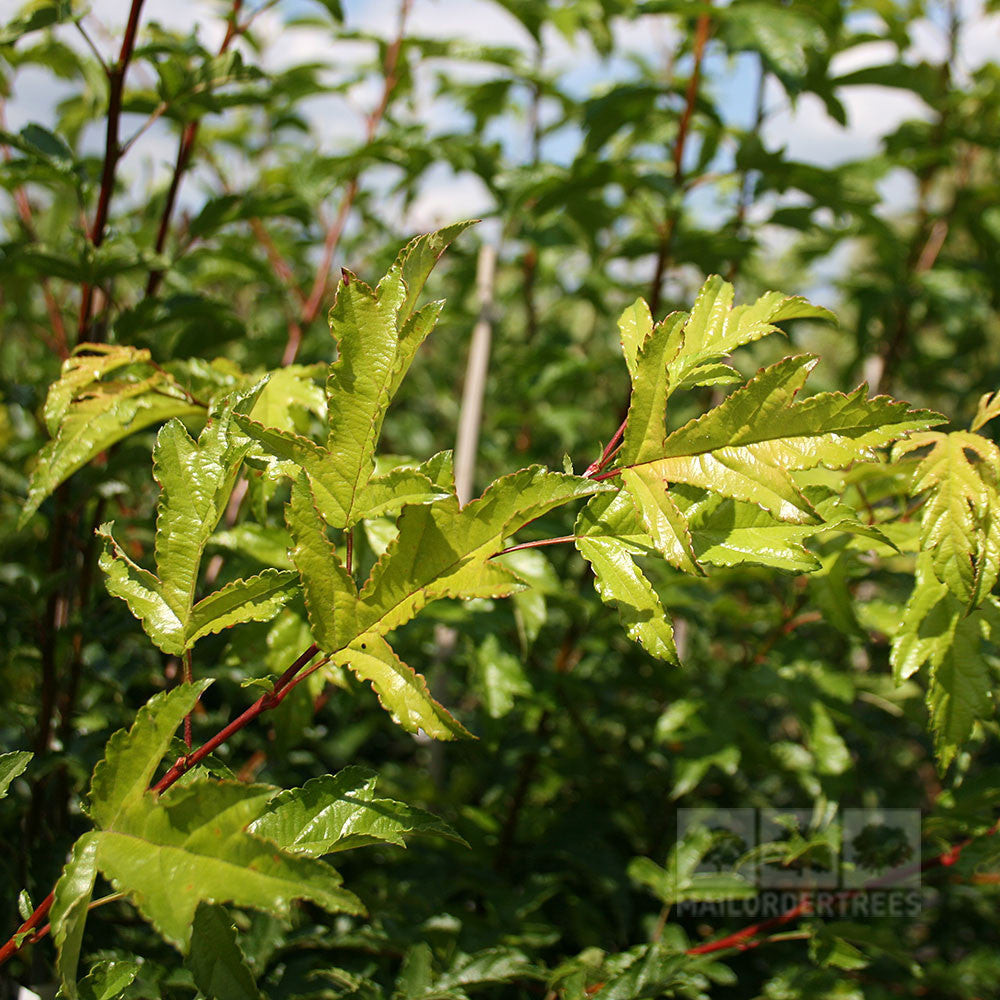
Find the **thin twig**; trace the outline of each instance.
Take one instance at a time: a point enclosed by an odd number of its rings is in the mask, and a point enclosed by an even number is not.
[[[53,336],[44,335],[47,346],[63,360],[69,356],[69,352],[65,326],[47,275],[41,275],[40,283]],[[31,205],[27,192],[22,185],[14,190],[13,194],[19,217],[26,232],[32,240],[37,241],[38,237],[35,227]],[[1,144],[0,149],[5,162],[10,162],[13,156],[8,144]],[[5,103],[0,99],[0,129],[6,130]]]
[[[100,247],[103,242],[114,184],[116,170],[121,154],[119,143],[119,134],[125,76],[133,54],[143,0],[132,0],[118,61],[107,70],[109,85],[109,102],[107,118],[104,160],[97,209],[87,237],[94,248]],[[93,338],[91,331],[91,313],[93,298],[93,287],[88,281],[82,284],[77,343]]]
[[[82,22],[83,18],[78,18],[74,24],[85,43],[101,67],[105,74],[109,74],[109,68],[103,55],[85,28]]]
[[[627,425],[627,415],[603,450],[601,456],[590,465],[584,473],[584,478],[590,478],[595,476],[606,466],[613,456],[619,443],[622,438]]]
[[[325,234],[323,254],[316,270],[310,293],[306,298],[296,286],[297,296],[302,304],[297,322],[289,325],[289,332],[282,358],[283,366],[294,362],[301,344],[303,329],[311,323],[319,311],[328,284],[331,265],[359,189],[358,179],[356,173],[349,181],[336,213]],[[367,118],[363,149],[370,146],[386,113],[392,93],[398,82],[398,60],[405,36],[406,24],[412,5],[412,0],[404,0],[400,3],[397,33],[393,42],[387,49],[383,65],[384,84],[380,101]]]
[[[195,120],[187,123],[182,131],[177,153],[174,170],[168,190],[154,245],[156,254],[160,254],[164,248],[181,182],[189,164],[199,127],[199,121]],[[246,31],[249,25],[249,21],[241,27],[237,22],[244,0],[234,0],[228,19],[227,29],[219,50],[219,55],[225,54],[234,38]],[[147,297],[155,296],[163,277],[163,271],[159,269],[152,270],[147,281],[146,292]]]
[[[494,554],[491,558],[512,552],[526,549],[535,548],[558,544],[576,542],[577,536],[573,535],[568,535],[525,542],[508,547]]]
[[[680,190],[684,184],[683,157],[699,86],[701,66],[705,48],[711,30],[711,16],[703,12],[697,19],[693,49],[694,64],[687,86],[684,106],[679,123],[673,154],[674,188]],[[672,212],[661,230],[654,273],[650,288],[650,309],[654,318],[659,310],[663,278],[669,262],[673,242],[680,214],[680,205]]]

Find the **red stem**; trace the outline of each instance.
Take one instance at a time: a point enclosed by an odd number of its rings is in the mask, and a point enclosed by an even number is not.
[[[613,436],[604,449],[600,457],[588,467],[584,474],[584,478],[590,478],[606,466],[611,459],[614,452],[619,442],[622,438],[627,424],[627,415]]]
[[[116,169],[120,156],[119,132],[125,76],[133,54],[143,0],[132,0],[118,61],[108,69],[109,89],[109,103],[106,130],[105,151],[101,183],[96,213],[88,235],[91,243],[96,248],[102,244],[113,190]],[[89,340],[93,289],[88,281],[82,285],[77,343]]]
[[[167,789],[185,773],[261,714],[277,706],[284,698],[293,685],[291,683],[295,676],[312,658],[318,651],[318,646],[314,643],[283,673],[275,683],[273,690],[263,695],[250,707],[192,754],[179,758],[160,780],[151,787],[152,791],[159,793]]]
[[[2,965],[20,949],[21,945],[18,941],[19,936],[38,926],[47,915],[54,901],[54,889],[38,906],[30,916],[23,922],[15,933],[0,949],[0,965]]]
[[[729,949],[748,950],[765,942],[749,940],[761,934],[788,923],[809,912],[812,905],[809,897],[805,896],[798,904],[783,913],[762,922],[751,925],[717,940],[688,949],[686,954],[703,955]],[[927,871],[939,867],[950,867],[956,863],[964,850],[979,837],[971,836],[942,853],[894,872],[892,880],[876,879],[862,888],[841,891],[834,898],[839,902],[848,900],[868,889],[878,888],[915,873]],[[982,836],[994,836],[1000,829],[999,820]]]
[[[156,793],[161,793],[171,786],[185,773],[261,714],[279,705],[294,687],[327,661],[322,660],[300,677],[295,677],[319,650],[317,645],[313,644],[296,659],[276,681],[273,690],[262,696],[249,708],[196,751],[179,759],[150,790]],[[54,900],[54,889],[21,925],[15,933],[0,949],[0,966],[18,952],[24,941],[18,942],[19,936],[39,926],[50,910]],[[47,930],[43,927],[30,941],[40,940]]]

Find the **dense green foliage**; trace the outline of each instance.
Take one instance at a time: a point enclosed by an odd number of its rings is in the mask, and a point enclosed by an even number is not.
[[[0,997],[58,986],[66,998],[614,998],[983,997],[995,991],[1000,781],[994,699],[1000,655],[1000,322],[1000,65],[967,66],[970,33],[996,23],[952,4],[526,2],[476,5],[477,15],[514,30],[515,45],[422,35],[422,6],[404,0],[389,38],[355,30],[352,6],[232,3],[190,35],[147,19],[138,0],[110,42],[72,2],[40,0],[0,29],[0,83],[10,119],[30,82],[44,77],[65,96],[2,135],[0,512],[3,715],[0,719],[0,898],[12,938],[0,953]],[[767,122],[789,100],[845,123],[854,87],[909,93],[921,110],[885,136],[876,154],[821,167],[768,140]],[[916,907],[889,883],[833,893],[840,910],[813,913],[797,893],[849,855],[865,871],[922,874]],[[474,179],[488,217],[478,225],[419,215],[443,168],[449,185]],[[919,815],[917,843],[890,827],[850,827],[855,808]],[[718,823],[740,809],[771,818],[755,844]],[[136,176],[144,143],[172,143],[168,171]],[[361,141],[323,131],[362,99]],[[777,911],[752,915],[766,885],[793,886]],[[478,451],[450,450],[474,422],[482,404]],[[667,54],[625,41],[636,30],[667,42]],[[598,83],[592,94],[572,73],[581,53]],[[473,359],[486,344],[490,363],[478,398]],[[937,62],[910,47],[931,32],[939,41]],[[288,38],[325,60],[287,59]],[[911,202],[885,203],[902,178]]]

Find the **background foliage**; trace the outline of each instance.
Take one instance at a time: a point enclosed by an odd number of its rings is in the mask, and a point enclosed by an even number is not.
[[[339,853],[336,867],[371,916],[329,915],[309,902],[275,914],[202,906],[185,961],[125,902],[93,909],[83,938],[80,996],[452,996],[973,997],[990,995],[998,973],[995,845],[988,836],[1000,791],[992,695],[998,658],[980,636],[995,628],[997,461],[987,393],[999,387],[1000,66],[972,55],[997,24],[976,7],[955,3],[592,2],[478,4],[475,15],[506,30],[489,44],[442,36],[447,5],[403,5],[372,35],[356,9],[326,2],[205,5],[189,31],[151,7],[131,27],[54,0],[31,5],[0,29],[0,71],[5,100],[0,388],[2,747],[36,753],[1,804],[3,911],[12,933],[22,887],[39,903],[88,825],[81,803],[107,742],[156,692],[176,688],[189,635],[156,649],[103,582],[98,527],[110,520],[128,556],[152,566],[158,489],[149,459],[158,426],[177,415],[198,435],[206,398],[249,374],[284,366],[269,385],[272,418],[286,431],[319,435],[335,273],[343,266],[374,284],[414,232],[482,213],[486,222],[460,235],[427,284],[447,304],[384,420],[382,452],[422,460],[454,445],[471,328],[484,315],[494,326],[475,476],[478,486],[531,463],[585,470],[622,421],[629,396],[616,319],[641,294],[657,317],[691,306],[707,274],[722,274],[747,302],[768,288],[812,296],[841,321],[786,324],[794,351],[819,353],[815,389],[850,390],[863,380],[950,422],[843,477],[821,480],[899,547],[827,533],[758,565],[723,565],[702,578],[643,561],[658,599],[672,614],[681,667],[654,661],[593,592],[586,563],[571,544],[523,551],[519,568],[536,586],[511,601],[439,602],[397,632],[392,646],[479,740],[437,744],[398,727],[351,675],[319,673],[216,751],[212,767],[288,789],[339,771],[352,786],[440,816],[455,834],[414,811],[407,822],[433,836]],[[921,912],[834,923],[803,917],[748,951],[723,951],[724,962],[682,953],[743,926],[741,921],[670,919],[687,888],[664,881],[680,806],[808,807],[820,832],[786,854],[822,861],[831,804],[923,809],[926,857],[978,836],[954,863],[927,872]],[[261,693],[244,682],[279,674],[311,641],[303,604],[297,596],[274,618],[201,639],[192,665],[196,678],[215,678],[192,721],[200,743]],[[123,379],[144,386],[125,436],[55,468],[51,440],[70,403],[45,394],[80,341],[135,349]],[[289,484],[249,474],[205,544],[199,596],[261,572],[290,573],[279,513]],[[887,88],[908,95],[908,115],[858,158],[806,156],[767,127],[794,103],[791,130],[886,101]],[[12,959],[0,990],[55,981],[55,951],[44,939]],[[671,430],[722,400],[725,390],[708,385],[677,399]],[[732,361],[745,376],[788,352],[776,336],[744,348]],[[381,521],[358,533],[356,561],[366,571],[387,541]],[[100,434],[100,393],[63,434]],[[538,538],[570,534],[573,523],[557,510],[531,526]],[[497,248],[496,279],[476,282],[480,242]],[[27,99],[33,89],[57,95],[50,109]],[[225,979],[211,980],[221,954],[232,959]]]

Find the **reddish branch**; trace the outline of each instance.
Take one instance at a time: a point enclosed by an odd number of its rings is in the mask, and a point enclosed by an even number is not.
[[[161,253],[165,245],[182,178],[190,162],[200,123],[196,120],[186,124],[181,135],[173,174],[168,191],[155,242],[155,253]],[[233,0],[233,5],[227,23],[227,30],[219,49],[219,56],[225,54],[233,40],[245,31],[247,26],[238,26],[238,17],[243,5],[243,0]],[[163,270],[152,270],[147,281],[146,295],[151,297],[156,293],[163,276]]]
[[[322,659],[306,672],[300,673],[319,650],[317,645],[313,644],[296,659],[276,681],[272,690],[262,696],[250,707],[197,750],[179,759],[160,780],[151,786],[150,791],[160,794],[175,783],[179,778],[261,714],[278,706],[297,684],[327,662],[327,658]],[[12,957],[27,942],[33,943],[45,936],[48,928],[44,927],[32,936],[28,934],[40,925],[50,911],[54,898],[54,889],[21,925],[12,937],[0,949],[0,966]]]
[[[121,153],[119,134],[125,76],[133,54],[143,0],[132,0],[118,61],[108,69],[109,93],[109,103],[106,128],[105,151],[97,209],[88,234],[91,244],[97,249],[103,242],[117,166]],[[77,343],[94,339],[90,329],[93,289],[88,281],[82,285]]]
[[[334,218],[327,228],[322,258],[317,268],[308,298],[294,285],[295,293],[301,304],[298,318],[289,324],[289,332],[282,358],[283,366],[294,362],[301,344],[303,329],[315,319],[323,300],[333,259],[359,188],[358,178],[355,174],[349,181]],[[405,35],[405,28],[413,0],[401,0],[398,29],[395,38],[386,51],[383,67],[384,84],[380,101],[368,116],[365,131],[364,148],[370,146],[385,115],[392,94],[398,82],[398,61]],[[280,278],[282,273],[275,267]]]
[[[693,47],[694,65],[687,86],[684,106],[678,126],[678,131],[673,154],[674,186],[679,191],[684,183],[683,166],[683,157],[699,86],[701,66],[705,48],[711,30],[711,18],[706,12],[698,16]],[[661,228],[654,274],[650,289],[650,308],[654,318],[659,310],[662,282],[669,260],[680,212],[679,204]]]
[[[63,359],[69,356],[69,351],[64,323],[47,277],[42,274],[40,281],[53,336],[44,335],[47,346]],[[31,206],[26,190],[23,186],[18,186],[13,193],[16,209],[27,234],[33,241],[37,238]],[[10,162],[12,155],[8,145],[4,144],[0,148],[5,162]],[[6,130],[6,125],[3,102],[0,100],[0,129]]]
[[[730,949],[748,950],[766,942],[757,939],[761,935],[778,927],[783,926],[812,911],[812,899],[806,894],[795,906],[772,918],[749,926],[716,940],[688,949],[687,955],[702,955]],[[859,889],[844,890],[834,896],[835,904],[845,902],[870,889],[883,887],[917,872],[924,872],[941,867],[952,867],[958,860],[965,849],[979,837],[971,836],[946,851],[918,863],[895,872],[892,879],[879,879]],[[993,836],[1000,830],[1000,819],[982,835]]]
[[[597,473],[604,469],[611,460],[624,433],[627,425],[627,416],[626,416],[602,452],[601,456],[594,462],[590,465],[584,473],[585,478],[595,477]]]

